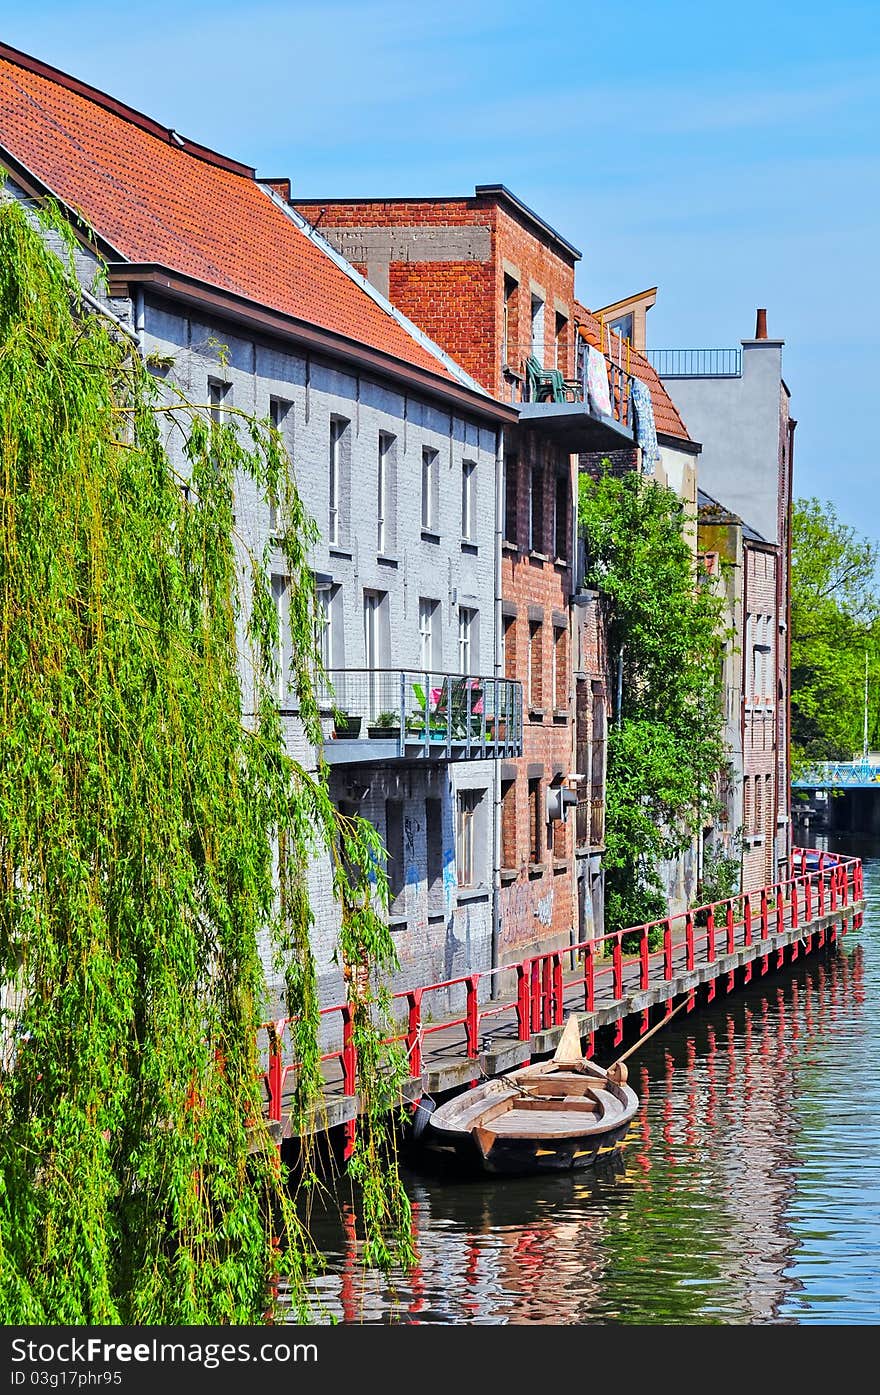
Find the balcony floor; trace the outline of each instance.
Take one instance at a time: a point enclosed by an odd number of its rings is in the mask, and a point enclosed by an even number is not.
[[[597,415],[585,402],[542,402],[538,403],[523,403],[520,408],[520,422],[523,427],[537,429],[571,453],[610,451],[631,448],[636,444],[633,429],[619,423],[615,418]]]
[[[445,739],[427,743],[417,737],[406,740],[402,755],[398,738],[361,738],[344,738],[329,739],[324,743],[323,752],[327,764],[383,764],[390,761],[444,761],[448,759],[455,761],[473,761],[497,758],[514,759],[522,754],[521,747],[510,743],[472,740],[469,747],[467,741],[452,739],[448,747]]]

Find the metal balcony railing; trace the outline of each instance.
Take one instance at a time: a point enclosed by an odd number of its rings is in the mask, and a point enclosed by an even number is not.
[[[559,369],[537,369],[529,359],[523,385],[523,400],[527,402],[560,403],[584,403],[589,401],[586,384],[586,369],[576,379],[566,379]],[[632,381],[632,376],[605,354],[605,359],[608,376],[612,418],[624,427],[631,427],[632,415],[630,386]]]
[[[578,848],[599,847],[604,843],[605,803],[603,798],[594,796],[581,796],[576,806],[576,839]]]
[[[733,348],[713,349],[645,349],[645,355],[661,378],[682,377],[740,377],[742,373],[742,350]]]
[[[502,678],[429,671],[385,669],[341,669],[328,672],[331,690],[321,696],[338,711],[332,739],[358,743],[357,759],[369,759],[370,741],[395,741],[398,756],[426,756],[465,759],[496,757],[512,758],[522,754],[522,683]]]

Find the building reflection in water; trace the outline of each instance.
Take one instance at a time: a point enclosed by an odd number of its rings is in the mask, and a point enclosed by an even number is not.
[[[679,1323],[791,1323],[803,1282],[791,1268],[800,1234],[792,1225],[803,1174],[815,1168],[815,1158],[805,1154],[805,1135],[824,1131],[829,1170],[834,1154],[840,1104],[842,1044],[862,1035],[864,947],[851,936],[821,955],[802,958],[780,974],[754,979],[746,990],[669,1024],[633,1060],[633,1082],[643,1103],[622,1148],[601,1172],[499,1180],[407,1174],[419,1263],[411,1274],[382,1275],[364,1268],[350,1207],[338,1238],[330,1221],[315,1237],[331,1256],[331,1266],[314,1287],[329,1316],[350,1323],[582,1324],[596,1322]]]

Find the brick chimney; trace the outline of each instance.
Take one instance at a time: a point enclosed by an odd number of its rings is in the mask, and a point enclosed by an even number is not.
[[[755,339],[768,339],[767,328],[767,312],[765,308],[759,308],[757,311],[756,320]]]

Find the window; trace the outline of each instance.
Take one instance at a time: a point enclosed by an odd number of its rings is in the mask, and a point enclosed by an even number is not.
[[[569,559],[571,527],[569,500],[570,496],[568,475],[559,474],[556,479],[554,507],[554,540],[555,556],[558,560],[565,561]]]
[[[543,367],[544,361],[544,313],[545,303],[541,297],[533,293],[531,297],[531,324],[530,353]]]
[[[632,341],[634,330],[634,318],[632,313],[628,313],[609,323],[609,329],[616,334],[622,339]]]
[[[753,827],[752,818],[752,782],[750,777],[744,775],[743,780],[743,825],[746,835],[750,835]]]
[[[462,540],[473,541],[475,532],[476,477],[476,461],[466,460],[462,462],[461,530]]]
[[[475,670],[477,659],[476,647],[477,635],[477,620],[478,612],[472,608],[459,606],[458,660],[458,672],[462,674],[472,674]]]
[[[477,812],[484,790],[464,790],[458,793],[457,867],[457,882],[460,887],[472,887],[477,883],[475,855],[477,846],[476,832]]]
[[[208,389],[209,414],[213,427],[221,427],[224,423],[226,415],[224,408],[231,401],[229,385],[218,380],[208,378]]]
[[[395,451],[396,437],[388,433],[380,432],[378,439],[377,472],[377,552],[383,554],[393,550],[396,541],[393,514]]]
[[[517,513],[518,479],[518,458],[514,455],[508,455],[505,462],[505,495],[504,540],[514,544],[518,543]]]
[[[567,661],[568,656],[567,629],[560,626],[554,626],[553,663],[553,671],[552,682],[554,707],[556,711],[567,711],[568,705],[568,684]]]
[[[568,327],[568,319],[566,315],[557,311],[555,315],[554,366],[567,377]]]
[[[386,845],[386,872],[388,881],[390,912],[393,916],[402,913],[403,892],[405,884],[403,846],[403,804],[401,800],[385,800]]]
[[[533,465],[530,472],[529,513],[529,547],[531,551],[544,555],[544,494],[543,487],[544,481],[543,470],[540,465]]]
[[[516,662],[517,658],[516,637],[516,618],[512,616],[504,616],[502,622],[502,640],[504,676],[510,680],[516,679]]]
[[[516,780],[501,781],[501,867],[508,869],[515,869],[517,862],[516,809]]]
[[[441,647],[440,603],[437,599],[419,598],[419,609],[420,668],[427,673],[438,670],[442,666]]]
[[[273,574],[271,581],[272,597],[276,615],[278,634],[278,641],[275,656],[278,671],[277,680],[277,694],[280,706],[284,708],[288,692],[289,672],[289,578],[283,575]]]
[[[514,277],[505,273],[503,287],[502,357],[502,365],[509,365],[515,360],[518,337],[518,284]]]
[[[429,913],[443,909],[443,849],[442,826],[442,801],[435,797],[427,797],[425,801],[427,869],[427,889]]]
[[[339,597],[340,587],[327,580],[319,580],[316,585],[316,592],[318,607],[318,643],[321,660],[325,670],[341,667],[341,639],[339,609]]]
[[[436,532],[438,521],[439,489],[439,454],[437,450],[424,448],[422,454],[422,530]]]
[[[543,675],[542,671],[543,657],[543,625],[538,621],[529,621],[529,644],[527,682],[528,701],[530,709],[541,711],[543,707]]]
[[[338,546],[342,544],[347,530],[347,520],[344,516],[347,476],[350,421],[333,415],[330,420],[329,495],[329,544]]]
[[[288,401],[275,397],[269,397],[269,416],[271,425],[280,435],[285,452],[289,459],[292,453],[289,437],[292,420],[292,404]],[[278,500],[271,492],[268,500],[270,516],[269,522],[270,532],[276,534],[284,531],[285,526]]]
[[[366,695],[369,720],[374,722],[380,713],[399,703],[399,692],[390,689],[387,675],[379,671],[388,665],[390,649],[390,631],[388,593],[366,589],[363,593],[364,667],[369,671],[366,675]]]
[[[528,780],[529,839],[529,860],[532,865],[540,864],[542,856],[542,843],[543,823],[541,807],[541,782],[539,778]]]
[[[754,795],[753,826],[752,831],[757,835],[763,834],[763,809],[762,805],[763,787],[763,780],[760,776],[756,776],[754,782]]]
[[[218,380],[208,378],[208,387],[209,416],[215,425],[222,425],[224,418],[223,408],[229,393],[229,385]]]

